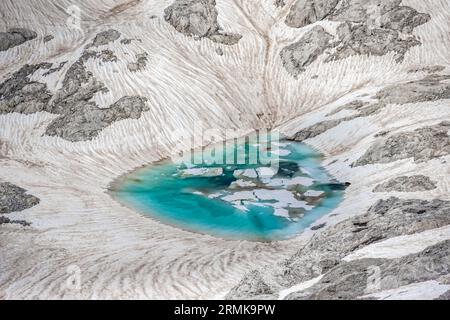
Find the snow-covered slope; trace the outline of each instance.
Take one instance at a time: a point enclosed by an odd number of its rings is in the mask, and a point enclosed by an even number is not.
[[[38,205],[6,214],[9,220],[30,222],[31,226],[14,223],[0,223],[0,298],[205,298],[228,297],[278,297],[280,292],[335,270],[340,271],[345,261],[365,261],[354,268],[363,275],[367,258],[388,259],[375,263],[382,271],[391,261],[399,271],[404,256],[420,254],[428,246],[448,245],[448,234],[450,190],[449,148],[450,92],[450,4],[447,0],[361,1],[338,1],[321,16],[319,11],[304,17],[303,1],[210,0],[52,1],[5,0],[0,3],[2,42],[0,54],[0,180],[20,187],[40,200]],[[170,155],[180,136],[190,136],[200,124],[205,128],[251,130],[262,128],[277,128],[287,135],[310,144],[324,154],[324,165],[338,180],[351,182],[342,205],[322,221],[326,227],[284,242],[264,243],[225,240],[183,231],[148,219],[114,201],[106,192],[111,182],[128,171]],[[437,298],[448,285],[448,260],[436,258],[443,268],[425,277],[389,282],[378,287],[379,294],[414,283],[424,283],[407,287],[412,291],[431,286],[422,297]],[[353,234],[354,218],[368,214],[371,229],[358,230],[359,237],[348,236],[348,243],[338,244],[337,239]],[[406,184],[390,180],[410,176],[413,193],[394,186]],[[299,297],[322,297],[313,290],[323,290],[320,280]],[[71,285],[71,278],[80,275],[80,286]],[[378,221],[378,206],[383,207],[383,221]],[[348,298],[364,296],[361,292],[350,292]],[[185,12],[177,7],[177,3],[189,4]],[[316,238],[316,247],[306,247]],[[387,187],[390,192],[373,192]],[[334,254],[323,253],[331,246]],[[407,199],[424,200],[408,204]],[[365,284],[367,274],[359,280]]]

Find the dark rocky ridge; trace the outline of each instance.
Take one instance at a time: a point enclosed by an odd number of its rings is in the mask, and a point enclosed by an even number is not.
[[[422,175],[414,175],[412,176],[403,176],[391,179],[379,185],[374,188],[373,192],[410,192],[427,191],[432,190],[437,188],[436,184],[429,177]]]
[[[431,18],[428,14],[420,13],[411,7],[401,6],[401,0],[355,0],[351,1],[345,0],[299,0],[291,7],[285,23],[290,27],[301,28],[319,21],[328,20],[342,22],[337,31],[337,40],[328,46],[335,52],[326,53],[325,62],[344,59],[354,55],[369,55],[382,56],[394,51],[397,62],[401,62],[410,48],[421,44],[416,37],[412,35],[413,30],[417,27],[428,22]],[[316,41],[316,50],[312,49],[314,43],[308,44],[310,50],[301,50],[301,46],[297,46],[296,50],[297,60],[307,61],[307,64],[301,65],[296,69],[289,68],[286,58],[282,56],[283,63],[290,74],[295,76],[304,71],[304,67],[317,60],[318,56],[325,53],[323,42]],[[297,44],[310,40],[305,35],[305,39],[301,39]],[[293,49],[292,45],[288,47]]]
[[[372,286],[378,291],[394,289],[407,285],[431,280],[435,280],[450,273],[450,240],[430,247],[419,253],[396,259],[364,259],[341,263],[327,272],[319,282],[306,290],[290,294],[286,299],[329,300],[356,299],[368,295],[370,296]],[[371,274],[371,270],[377,270],[380,277],[379,279],[372,279],[377,282],[372,284]]]
[[[296,28],[300,28],[324,19],[329,16],[333,9],[335,9],[340,0],[297,0],[292,6],[286,19],[285,23],[290,27]]]
[[[0,216],[0,226],[4,224],[18,224],[25,227],[30,225],[32,224],[24,220],[12,220],[6,217],[2,216]]]
[[[333,226],[317,231],[308,243],[289,259],[278,264],[274,270],[270,269],[266,270],[268,276],[263,276],[261,272],[247,274],[241,282],[227,294],[227,299],[268,298],[260,295],[261,291],[269,295],[283,288],[307,281],[326,273],[341,263],[341,259],[352,252],[370,244],[382,241],[396,236],[409,235],[424,231],[442,227],[450,224],[450,201],[435,200],[431,201],[421,200],[405,200],[392,197],[386,200],[380,200],[371,207],[365,214],[345,220]],[[260,288],[264,283],[263,290]]]
[[[422,44],[414,37],[407,37],[406,39],[396,30],[385,28],[371,28],[364,24],[354,24],[347,22],[338,27],[337,33],[339,40],[335,47],[335,52],[329,55],[325,61],[328,62],[335,60],[341,60],[356,55],[364,55],[383,56],[390,52],[394,52],[397,63],[403,61],[405,54],[413,47]]]
[[[382,140],[377,142],[370,147],[362,157],[353,164],[354,167],[380,163],[388,163],[404,159],[413,158],[415,162],[421,162],[440,157],[450,154],[450,137],[448,133],[450,130],[450,122],[442,122],[439,124],[417,129],[410,132],[404,132],[393,134]]]
[[[52,96],[48,89],[47,84],[29,80],[29,76],[30,76],[40,69],[50,69],[51,64],[45,63],[34,65],[25,65],[4,82],[0,84],[0,114],[15,112],[26,114],[29,114],[41,111],[47,111],[48,104]]]
[[[191,36],[201,38],[208,38],[215,42],[227,45],[233,45],[239,42],[242,36],[237,34],[223,32],[217,20],[218,14],[215,0],[175,0],[171,5],[164,10],[164,18],[169,23],[179,32],[187,36]]]
[[[360,117],[365,117],[376,114],[389,104],[398,104],[400,105],[412,103],[427,102],[450,99],[450,75],[445,75],[431,74],[422,79],[411,81],[405,83],[392,85],[380,90],[372,98],[378,100],[375,102],[365,102],[357,100],[342,106],[327,114],[327,117],[334,115],[343,110],[350,110],[357,111],[358,114],[338,119],[328,120],[323,121],[301,130],[290,138],[301,142],[308,139],[313,138],[335,127],[343,122],[350,121]]]
[[[280,55],[284,66],[289,73],[295,77],[306,70],[306,67],[316,60],[318,56],[322,54],[326,49],[331,47],[331,41],[333,40],[333,36],[328,33],[321,26],[316,26],[308,32],[297,42],[286,47],[281,51]]]
[[[100,59],[104,62],[114,62],[118,59],[111,50],[106,49],[99,52],[85,50],[77,61],[70,66],[65,75],[62,82],[62,88],[52,95],[49,91],[46,84],[29,80],[30,76],[40,69],[46,69],[44,76],[59,71],[64,67],[65,62],[52,69],[52,63],[43,63],[36,65],[25,65],[8,79],[0,85],[0,114],[16,112],[25,114],[29,114],[43,111],[59,115],[59,117],[52,121],[45,131],[48,136],[58,136],[64,139],[74,142],[90,140],[96,137],[100,131],[115,122],[129,118],[136,119],[140,117],[142,112],[150,110],[146,104],[147,98],[137,96],[123,97],[107,108],[99,108],[93,99],[95,94],[108,91],[104,84],[96,79],[91,72],[86,69],[85,63],[90,59]],[[118,39],[121,34],[114,30],[109,30],[97,35],[89,48],[107,44]]]
[[[128,63],[127,67],[129,71],[134,72],[140,71],[144,69],[145,69],[146,66],[148,61],[148,53],[144,52],[145,53],[136,54],[136,62],[134,62]]]
[[[303,129],[298,132],[292,137],[289,139],[301,142],[315,137],[337,126],[341,123],[347,121],[352,120],[360,116],[350,116],[352,117],[347,117],[335,120],[329,120],[317,123],[305,129]]]
[[[9,49],[20,45],[26,42],[34,39],[37,37],[37,33],[31,30],[23,28],[12,28],[4,32],[0,32],[0,52],[5,51]]]
[[[95,37],[92,42],[88,47],[97,47],[106,45],[119,39],[121,35],[117,30],[113,29],[108,29],[108,30],[98,33]]]
[[[127,119],[139,119],[143,111],[148,110],[146,103],[147,99],[139,96],[127,96],[122,98],[107,108],[100,108],[93,103],[89,103],[78,105],[67,110],[61,116],[57,118],[47,127],[46,134],[50,136],[57,136],[73,142],[80,141],[90,140],[96,137],[100,131],[104,129],[114,122]]]
[[[0,214],[5,214],[13,212],[22,211],[29,208],[39,204],[40,200],[34,196],[27,194],[26,190],[7,182],[0,182]]]

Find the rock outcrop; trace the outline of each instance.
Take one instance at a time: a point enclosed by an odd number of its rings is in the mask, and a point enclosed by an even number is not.
[[[371,28],[364,24],[354,24],[347,22],[338,27],[337,34],[338,32],[339,41],[336,47],[335,52],[328,56],[326,61],[341,60],[356,55],[364,55],[383,56],[390,52],[394,52],[396,56],[396,61],[401,62],[404,58],[405,54],[413,47],[422,44],[414,37],[403,38],[398,31],[390,29],[380,28]]]
[[[341,263],[327,272],[319,282],[306,290],[290,294],[286,299],[330,300],[345,299],[345,300],[363,298],[365,297],[370,298],[370,294],[379,291],[394,289],[414,283],[424,282],[431,280],[435,280],[450,273],[450,240],[430,247],[417,254],[412,254],[402,258],[396,259],[364,259]]]
[[[299,41],[284,48],[280,54],[283,64],[283,65],[290,74],[295,77],[306,70],[305,68],[315,61],[319,55],[321,55],[326,49],[331,47],[331,41],[334,37],[328,33],[322,27],[318,26],[312,29],[303,36]]]
[[[343,258],[352,252],[370,244],[382,241],[393,237],[412,234],[445,226],[450,224],[450,201],[435,200],[431,201],[413,199],[407,200],[392,197],[386,200],[380,200],[371,207],[365,214],[345,220],[335,225],[318,231],[307,244],[289,259],[278,264],[274,269],[267,270],[267,276],[263,272],[247,274],[241,282],[226,297],[230,299],[247,298],[257,298],[262,289],[254,284],[263,284],[272,288],[269,290],[265,289],[264,292],[276,292],[283,288],[307,281],[327,273],[341,263]]]
[[[26,42],[34,39],[37,37],[37,33],[31,30],[23,28],[12,28],[4,32],[0,32],[0,52],[5,51],[9,49],[20,45]]]
[[[57,136],[73,142],[90,140],[96,137],[100,131],[117,121],[128,119],[140,119],[142,112],[149,110],[146,104],[147,99],[139,96],[132,96],[130,97],[123,97],[108,108],[100,108],[93,103],[89,103],[70,108],[62,115],[56,119],[47,127],[46,134],[50,136]]]
[[[337,39],[328,47],[334,48],[325,56],[324,62],[344,59],[354,55],[370,55],[381,56],[391,53],[395,53],[395,57],[398,62],[403,61],[405,54],[413,47],[422,44],[412,33],[415,28],[428,22],[431,18],[428,14],[420,13],[408,6],[401,6],[401,0],[356,0],[352,1],[344,0],[298,0],[292,6],[285,22],[289,27],[300,28],[324,20],[329,20],[343,23],[337,28]],[[308,44],[309,50],[319,53],[310,56],[311,62],[316,60],[318,56],[324,54],[323,41],[310,39],[314,41]],[[304,66],[298,69],[298,73],[303,72]]]
[[[12,220],[6,217],[2,216],[0,216],[0,226],[4,224],[18,224],[25,227],[25,226],[29,226],[32,225],[28,222],[24,220]]]
[[[109,29],[104,31],[97,34],[93,40],[89,47],[97,47],[106,45],[119,39],[121,35],[117,30],[113,29]]]
[[[34,65],[25,65],[11,76],[9,79],[0,84],[0,114],[16,112],[25,114],[29,114],[42,111],[47,111],[48,104],[52,96],[48,89],[46,84],[39,82],[30,80],[29,77],[40,69],[50,69],[51,64],[45,63]]]
[[[392,134],[386,138],[376,142],[370,147],[362,157],[353,164],[354,167],[380,163],[388,163],[404,159],[413,158],[415,162],[421,162],[440,157],[450,154],[450,137],[448,133],[450,130],[450,122],[443,122],[436,125],[417,129],[410,132],[404,132]]]
[[[6,182],[0,182],[0,214],[5,214],[13,212],[22,211],[32,207],[39,204],[40,200],[34,196],[26,193],[27,191],[13,184]]]
[[[379,100],[383,105],[392,104],[401,104],[425,102],[435,101],[445,99],[450,99],[450,75],[430,75],[422,79],[406,82],[406,83],[389,86],[379,91],[374,97],[374,98]]]
[[[53,69],[51,63],[43,63],[35,65],[25,65],[10,78],[0,85],[0,114],[15,112],[29,114],[44,111],[60,116],[50,123],[46,130],[46,134],[50,136],[57,136],[73,142],[90,140],[96,137],[100,131],[115,122],[129,118],[138,119],[144,111],[149,111],[146,103],[147,99],[139,96],[131,96],[123,97],[107,108],[100,108],[94,101],[95,94],[108,91],[105,85],[96,79],[92,73],[84,66],[89,59],[99,59],[103,62],[115,62],[117,58],[112,51],[107,49],[100,52],[85,50],[79,58],[68,69],[63,79],[61,88],[54,94],[49,91],[46,84],[30,80],[30,76],[40,69],[46,69],[45,76],[61,70],[67,62],[63,62]],[[120,36],[116,30],[109,30],[96,36],[93,42],[96,46],[107,44]],[[147,55],[138,55],[137,68],[144,68],[147,60]]]
[[[349,121],[354,119],[359,116],[352,116],[334,120],[329,120],[321,122],[315,124],[310,127],[303,129],[296,133],[290,140],[293,140],[301,142],[305,141],[305,140],[313,138],[335,127],[341,123],[345,121]]]
[[[176,1],[164,10],[164,19],[169,23],[179,32],[187,36],[202,38],[208,38],[215,42],[227,45],[234,45],[240,40],[242,36],[237,34],[223,32],[217,20],[218,14],[215,0],[174,0]]]
[[[146,66],[148,61],[148,53],[144,52],[145,53],[136,54],[136,62],[134,62],[128,63],[127,67],[129,71],[134,72],[136,72],[145,69]]]
[[[416,175],[412,176],[403,176],[391,179],[375,187],[374,192],[412,192],[427,191],[432,190],[437,188],[436,184],[429,177],[422,175]]]
[[[339,2],[339,0],[297,0],[292,6],[289,13],[286,18],[285,23],[289,26],[295,28],[300,28],[324,19],[334,10]]]

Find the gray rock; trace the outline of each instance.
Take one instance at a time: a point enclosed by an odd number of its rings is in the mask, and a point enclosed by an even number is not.
[[[371,98],[379,100],[375,103],[372,103],[356,100],[340,107],[326,115],[331,116],[343,110],[353,110],[359,112],[356,115],[334,120],[328,120],[321,122],[315,124],[298,132],[290,139],[298,141],[303,141],[317,136],[335,127],[341,123],[346,121],[350,121],[359,117],[366,117],[377,113],[390,104],[403,104],[434,101],[446,99],[450,99],[450,75],[430,75],[422,79],[400,84],[391,85],[381,90]],[[377,134],[378,137],[387,135],[387,132]]]
[[[308,139],[310,139],[320,135],[329,130],[337,126],[343,122],[353,120],[359,116],[351,116],[340,119],[334,120],[329,120],[317,123],[296,133],[294,136],[288,139],[291,140],[302,142]]]
[[[432,246],[417,254],[412,254],[402,258],[394,259],[364,259],[341,263],[327,272],[324,276],[318,283],[304,291],[291,294],[286,299],[330,300],[331,299],[355,299],[375,292],[394,289],[414,283],[424,282],[437,279],[443,275],[447,275],[450,271],[450,241],[445,241],[433,246]],[[380,276],[378,279],[372,278],[376,273]],[[376,270],[375,274],[372,270]]]
[[[397,63],[403,61],[405,54],[413,47],[422,44],[412,33],[415,28],[428,22],[431,18],[428,14],[420,13],[411,7],[401,6],[401,0],[333,0],[329,1],[319,0],[297,0],[291,8],[286,20],[288,26],[299,28],[325,19],[344,23],[338,27],[338,40],[330,46],[336,49],[327,55],[325,62],[344,59],[354,55],[369,55],[382,56],[392,52],[396,54]],[[311,51],[314,46],[319,50],[319,55],[324,53],[322,42],[316,40],[316,45],[313,41],[309,46]]]
[[[220,56],[223,56],[224,52],[223,53],[223,49],[219,48],[216,48],[215,52]]]
[[[136,55],[136,62],[128,63],[127,67],[129,71],[134,72],[136,72],[145,69],[146,66],[148,61],[148,53],[144,52],[145,53],[137,54]]]
[[[275,0],[274,3],[275,7],[280,8],[280,7],[284,7],[286,4],[284,0]]]
[[[52,64],[44,63],[34,65],[25,65],[4,82],[0,84],[0,114],[3,114],[15,112],[28,114],[47,110],[48,103],[51,98],[51,93],[47,90],[47,84],[29,80],[29,77],[40,69],[49,69]]]
[[[0,32],[0,52],[5,51],[9,49],[20,45],[26,42],[34,39],[37,37],[37,33],[31,30],[23,28],[12,28],[4,32]]]
[[[324,19],[332,12],[339,2],[339,0],[297,0],[290,9],[285,21],[286,25],[295,28],[300,28]]]
[[[431,74],[439,73],[440,72],[446,69],[446,67],[445,66],[437,65],[432,65],[434,66],[416,67],[412,68],[407,72],[411,73],[424,72]]]
[[[217,20],[218,16],[215,0],[175,0],[173,4],[172,4],[164,10],[164,18],[169,23],[179,32],[187,36],[191,36],[201,38],[208,38],[215,42],[227,45],[234,45],[240,40],[242,36],[236,34],[226,33],[222,32]]]
[[[379,22],[381,27],[386,29],[390,29],[409,34],[412,33],[415,28],[426,23],[430,21],[431,17],[427,14],[417,12],[415,9],[405,6],[399,6],[381,16]]]
[[[440,157],[450,154],[450,137],[448,133],[450,129],[450,122],[443,122],[437,125],[417,129],[411,132],[404,132],[393,134],[386,138],[377,142],[369,148],[363,156],[352,165],[353,167],[368,165],[366,164],[388,163],[404,159],[413,158],[415,162],[421,162]]]
[[[358,24],[344,23],[338,27],[339,42],[334,53],[327,57],[326,61],[341,60],[356,55],[363,55],[382,56],[395,51],[397,61],[400,62],[404,59],[405,54],[413,47],[421,44],[416,38],[412,36],[405,38],[396,30],[380,28],[370,28],[364,24]]]
[[[126,45],[131,44],[132,40],[133,39],[125,38],[127,39],[122,39],[120,42],[121,44]]]
[[[108,30],[98,33],[95,37],[93,41],[88,47],[97,47],[101,46],[106,45],[119,39],[121,35],[117,30],[112,29],[108,29]]]
[[[423,79],[409,82],[402,84],[398,84],[387,87],[379,91],[374,98],[377,99],[384,104],[403,104],[412,103],[433,101],[445,99],[450,99],[450,76],[448,75],[429,75]]]
[[[52,64],[26,65],[17,72],[9,79],[0,85],[0,114],[4,113],[17,112],[27,114],[44,111],[60,116],[53,120],[46,129],[46,135],[57,136],[73,142],[90,140],[97,136],[99,132],[114,122],[129,118],[136,119],[140,117],[143,111],[147,111],[146,98],[137,96],[122,98],[108,108],[99,108],[93,99],[95,94],[108,90],[102,82],[97,80],[85,67],[85,63],[90,59],[97,58],[103,61],[115,61],[116,57],[110,50],[104,50],[99,53],[86,50],[77,61],[73,63],[67,71],[63,79],[61,88],[52,97],[45,84],[37,82],[31,82],[28,77],[41,68],[49,69],[44,76],[61,69],[65,63],[60,64],[57,68],[51,69]],[[138,62],[143,63],[144,56],[138,55]]]
[[[331,112],[327,114],[327,116],[331,116],[336,114],[344,110],[353,110],[357,111],[366,106],[370,103],[359,100],[356,100],[351,102],[337,108]]]
[[[429,177],[422,175],[416,175],[412,176],[403,176],[391,179],[375,187],[374,192],[410,192],[427,191],[432,190],[437,188],[436,184]]]
[[[310,227],[311,230],[316,231],[321,229],[325,227],[326,225],[326,223],[322,223],[322,224],[315,225]]]
[[[219,30],[219,26],[217,21],[218,13],[215,7],[216,3],[215,0],[176,0],[175,2],[164,10],[164,19],[168,22],[179,32],[189,36],[207,37],[217,33]]]
[[[446,292],[440,296],[439,296],[437,300],[450,300],[450,290]]]
[[[326,49],[331,47],[331,40],[333,40],[333,36],[328,33],[320,26],[316,26],[304,35],[299,41],[284,48],[280,54],[283,64],[283,65],[290,74],[295,77],[306,70],[306,67],[315,61]]]
[[[63,67],[67,64],[67,61],[62,61],[64,62],[61,62],[58,66],[54,68],[50,68],[49,70],[44,73],[43,72],[43,76],[47,76],[53,73],[61,71]]]
[[[96,58],[101,59],[102,62],[117,62],[118,59],[114,52],[108,49],[104,50],[103,50],[98,54],[97,54]]]
[[[5,214],[13,212],[22,211],[32,207],[39,204],[40,200],[32,195],[26,194],[26,190],[7,182],[0,182],[0,214]]]
[[[248,299],[254,296],[258,297],[258,299],[262,299],[263,296],[270,296],[276,293],[264,280],[261,275],[259,271],[255,270],[249,273],[237,286],[228,293],[225,299],[230,300]],[[240,294],[243,292],[247,294],[244,295]]]
[[[44,43],[48,42],[54,39],[54,36],[52,35],[48,35],[43,38]]]
[[[24,226],[24,227],[29,226],[32,224],[24,220],[12,220],[6,217],[2,216],[0,216],[0,225],[7,224],[18,224]]]
[[[269,267],[265,272],[258,275],[265,280],[265,284],[275,292],[287,287],[310,280],[333,269],[341,263],[341,259],[352,252],[368,245],[401,235],[408,235],[445,226],[450,224],[450,201],[435,200],[431,201],[419,200],[406,200],[393,197],[386,200],[380,200],[376,203],[363,215],[345,220],[335,225],[317,232],[308,243],[290,258],[280,263],[275,267]],[[244,277],[240,284],[246,283],[246,287],[240,286],[235,287],[228,297],[240,297],[257,298],[256,289],[250,285],[255,282],[255,275],[251,273]]]
[[[63,114],[67,111],[77,109],[84,109],[84,105],[94,98],[94,94],[101,92],[107,92],[108,89],[104,86],[104,84],[96,79],[91,72],[86,69],[85,64],[89,59],[97,57],[97,53],[90,51],[85,51],[77,61],[70,66],[62,82],[62,87],[55,95],[49,107],[49,112],[56,114]]]
[[[402,0],[341,0],[335,10],[330,14],[329,19],[335,21],[346,21],[356,23],[367,23],[370,25],[375,25],[377,19],[378,20],[384,15],[396,9],[401,4]]]
[[[221,31],[217,33],[209,36],[208,38],[214,42],[219,44],[230,45],[228,46],[234,45],[238,43],[242,37],[242,35],[231,33],[225,33]]]
[[[47,127],[46,134],[50,136],[57,136],[70,141],[74,142],[90,140],[96,137],[100,131],[117,121],[128,119],[139,119],[142,113],[149,110],[146,104],[147,99],[142,97],[135,97],[123,97],[108,108],[100,108],[93,103],[89,103],[78,105],[68,110],[61,116],[56,119]]]

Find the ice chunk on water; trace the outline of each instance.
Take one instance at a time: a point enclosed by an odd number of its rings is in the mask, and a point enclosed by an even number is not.
[[[256,185],[254,182],[241,179],[238,180],[233,182],[232,182],[230,186],[231,189],[243,188],[256,187]]]
[[[211,177],[220,176],[224,173],[222,168],[190,168],[192,169],[187,169],[181,170],[181,174],[183,177],[196,176]]]
[[[252,178],[256,178],[258,177],[257,173],[255,169],[246,169],[244,170],[235,170],[233,174],[234,177],[237,178],[243,177]]]
[[[319,197],[323,195],[325,193],[322,191],[313,190],[309,190],[303,194],[307,197]]]
[[[267,167],[259,167],[261,168],[257,168],[256,171],[258,175],[259,178],[270,178],[277,174],[277,170],[273,169],[275,168]]]

